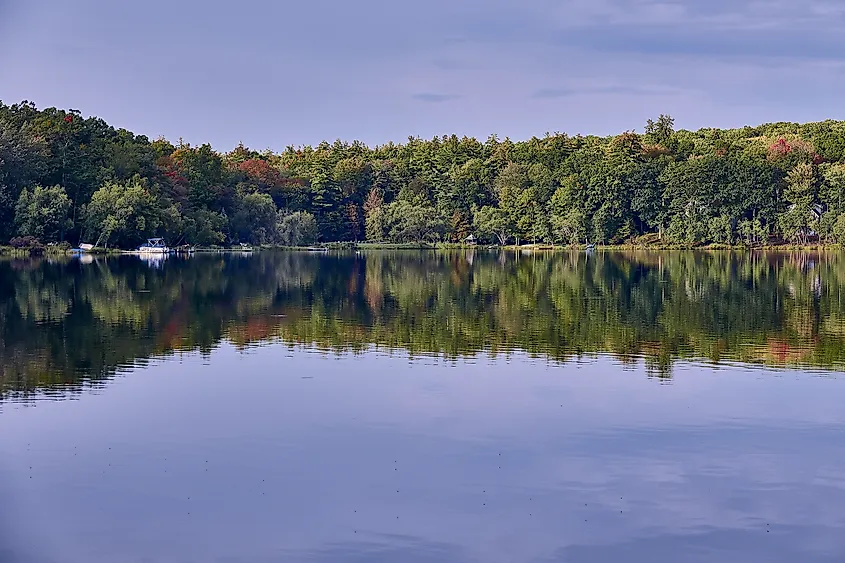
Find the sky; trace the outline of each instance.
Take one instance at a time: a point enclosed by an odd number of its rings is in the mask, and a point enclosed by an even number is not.
[[[647,119],[671,113],[678,128],[738,127],[776,121],[802,122],[845,118],[841,97],[845,81],[845,4],[839,0],[518,0],[428,0],[424,3],[396,0],[241,0],[235,3],[204,0],[147,0],[138,3],[103,0],[0,0],[0,100],[7,104],[29,99],[38,106],[76,109],[148,137],[211,143],[217,150],[229,150],[240,142],[256,150],[318,143],[322,140],[359,140],[371,145],[446,134],[522,139],[551,132],[606,135],[643,128]]]

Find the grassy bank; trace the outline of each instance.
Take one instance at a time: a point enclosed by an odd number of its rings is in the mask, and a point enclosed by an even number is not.
[[[529,244],[504,246],[479,244],[475,245],[455,243],[329,243],[306,246],[263,245],[245,249],[238,247],[197,247],[192,250],[196,253],[233,253],[265,251],[348,251],[359,250],[363,251],[412,250],[500,250],[518,252],[542,252],[585,251],[589,248],[586,244],[570,245]],[[845,250],[845,246],[838,244],[791,244],[787,243],[756,245],[737,244],[733,245],[723,244],[696,245],[663,243],[642,244],[634,241],[620,244],[596,245],[590,248],[600,251],[625,251],[638,250],[661,251],[683,251],[696,250],[715,251],[719,250],[736,251],[840,251]],[[76,254],[70,247],[48,247],[18,248],[7,246],[0,246],[0,256],[7,258],[24,258],[36,256],[70,256]],[[138,254],[130,250],[95,248],[85,254],[104,256],[115,256],[125,254]]]

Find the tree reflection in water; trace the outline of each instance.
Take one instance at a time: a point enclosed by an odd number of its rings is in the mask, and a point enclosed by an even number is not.
[[[765,253],[632,251],[591,253],[565,252],[524,254],[482,251],[377,251],[358,253],[261,252],[254,255],[198,254],[191,258],[172,257],[154,267],[131,256],[82,262],[74,257],[0,261],[0,393],[4,396],[37,392],[68,396],[84,386],[110,379],[118,370],[181,351],[209,351],[225,340],[241,347],[279,341],[329,350],[359,352],[373,347],[449,357],[522,351],[560,361],[587,354],[611,354],[626,363],[644,361],[651,375],[669,378],[676,359],[840,369],[845,359],[845,320],[842,297],[845,280],[845,259],[836,252]]]

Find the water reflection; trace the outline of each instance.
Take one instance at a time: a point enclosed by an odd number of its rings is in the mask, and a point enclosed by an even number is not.
[[[834,562],[845,552],[845,482],[840,471],[845,458],[842,379],[783,372],[781,378],[757,368],[733,368],[720,375],[707,368],[677,361],[675,383],[667,386],[626,371],[611,359],[553,364],[517,352],[508,360],[449,360],[428,358],[416,363],[384,353],[326,355],[309,348],[261,347],[244,353],[225,343],[206,360],[198,352],[135,371],[100,394],[83,393],[77,401],[40,402],[32,409],[13,402],[0,416],[4,426],[17,431],[0,433],[0,503],[12,517],[0,530],[0,545],[20,554],[19,563],[182,562],[230,561],[268,563],[275,561],[552,562],[670,561],[684,563],[765,561],[769,563]]]
[[[834,563],[845,553],[845,457],[842,364],[845,356],[842,295],[845,261],[839,254],[615,253],[376,252],[357,254],[282,252],[247,255],[173,256],[155,266],[133,257],[0,262],[0,425],[0,561],[13,563],[362,561],[615,562],[620,561]]]
[[[151,264],[132,256],[118,258],[7,260],[0,262],[0,394],[22,396],[40,390],[72,395],[82,383],[107,379],[120,368],[181,351],[211,351],[224,340],[246,347],[280,340],[330,350],[363,351],[373,348],[452,358],[480,354],[499,356],[521,351],[556,361],[592,354],[610,354],[630,366],[644,358],[649,374],[668,379],[674,364],[680,358],[839,370],[845,360],[845,308],[841,297],[845,276],[845,257],[837,253],[630,252],[626,253],[523,253],[457,252],[273,253],[178,256]]]

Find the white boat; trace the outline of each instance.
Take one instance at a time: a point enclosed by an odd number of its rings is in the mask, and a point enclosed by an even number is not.
[[[164,242],[164,239],[160,238],[151,238],[143,245],[138,248],[138,252],[144,254],[167,254],[170,250]]]
[[[83,244],[79,244],[79,249],[84,252],[88,252],[92,250],[94,247],[94,245],[85,243],[81,243]]]

